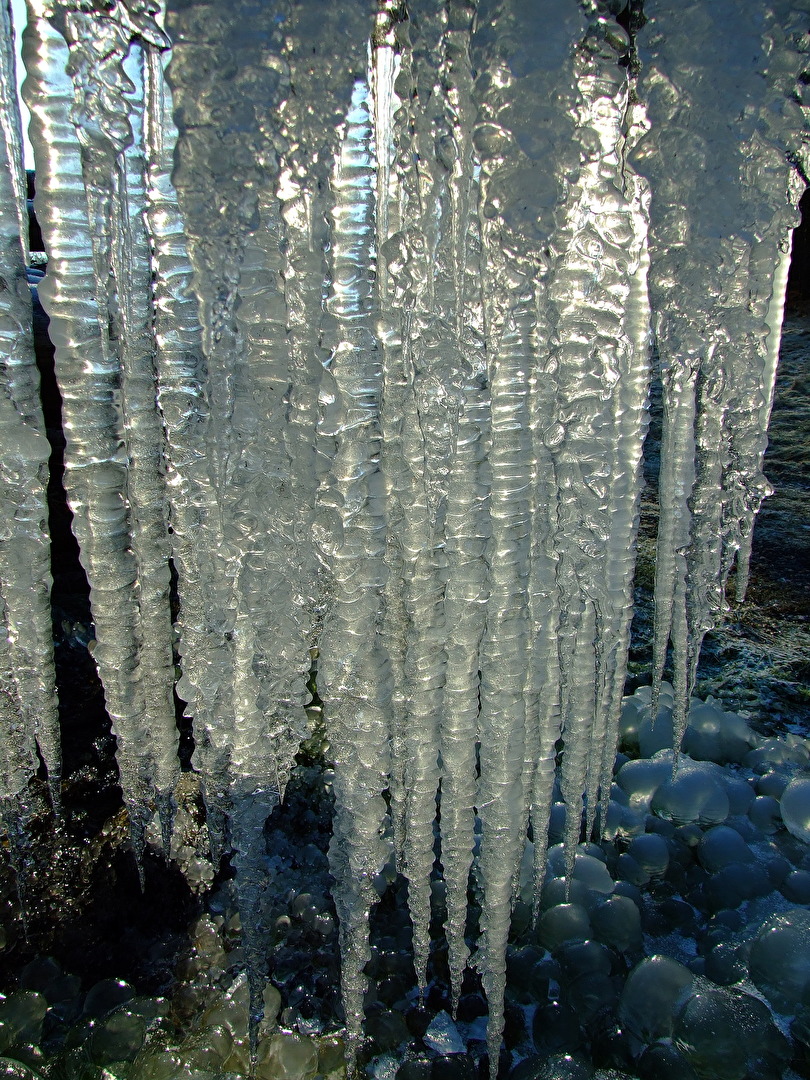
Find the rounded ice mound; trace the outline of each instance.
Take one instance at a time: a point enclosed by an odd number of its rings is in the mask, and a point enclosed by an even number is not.
[[[810,1004],[810,912],[804,909],[796,908],[774,915],[763,923],[752,945],[749,962],[749,972],[751,979],[778,1012],[788,1013],[794,1011],[798,1005]]]
[[[759,1064],[763,1058],[786,1065],[785,1055],[789,1058],[790,1052],[785,1040],[774,1026],[767,1006],[757,998],[739,991],[716,988],[702,988],[688,998],[675,1023],[673,1042],[683,1052],[700,1080],[742,1080],[746,1077],[763,1074]],[[773,1075],[768,1069],[765,1075]]]
[[[661,686],[657,715],[653,724],[650,710],[652,689],[649,685],[638,688],[633,695],[627,696],[623,699],[620,723],[620,745],[630,754],[640,754],[642,758],[648,758],[661,749],[670,748],[673,743],[672,708],[675,695],[670,684],[665,682]]]
[[[616,777],[616,783],[628,798],[628,804],[634,810],[648,811],[652,799],[659,787],[671,776],[672,770],[671,754],[647,759],[630,760],[623,764]]]
[[[641,948],[642,944],[641,918],[639,908],[629,897],[621,895],[613,895],[591,913],[591,921],[595,938],[602,943],[622,952]]]
[[[646,833],[633,839],[628,848],[628,854],[637,862],[648,877],[660,877],[666,872],[669,861],[669,851],[665,838],[655,833]]]
[[[623,1025],[638,1042],[645,1045],[672,1036],[676,1016],[693,987],[693,976],[685,966],[666,956],[657,955],[643,959],[630,973],[621,996],[619,1007],[619,1017]]]
[[[761,775],[780,768],[785,771],[810,768],[810,747],[807,739],[789,733],[781,737],[767,739],[745,756],[744,764],[753,771]]]
[[[575,903],[561,903],[544,911],[538,925],[538,937],[543,946],[552,952],[565,942],[586,941],[591,935],[591,925],[587,910],[582,905]]]
[[[572,877],[574,881],[580,881],[590,890],[604,894],[613,893],[614,883],[604,862],[582,849],[586,846],[581,844],[575,855],[575,862]],[[564,848],[562,843],[549,848],[547,859],[547,874],[552,877],[563,877],[567,874]]]
[[[752,851],[739,833],[731,827],[721,825],[710,828],[704,835],[697,846],[697,856],[702,866],[711,873],[736,863],[750,863],[754,857]]]
[[[725,821],[730,811],[730,802],[722,783],[715,778],[714,771],[718,767],[708,762],[694,762],[687,758],[682,760],[675,775],[660,785],[653,796],[651,808],[656,815],[679,825],[697,823],[703,826],[719,825]]]
[[[786,786],[782,794],[780,802],[781,813],[784,824],[792,835],[806,843],[810,843],[810,775],[803,774],[793,778]]]
[[[750,727],[743,716],[732,712],[726,712],[716,700],[710,697],[703,701],[694,698],[690,704],[687,729],[682,747],[685,753],[698,760],[708,760],[721,764],[729,762],[742,763],[751,749],[759,743],[760,737]]]

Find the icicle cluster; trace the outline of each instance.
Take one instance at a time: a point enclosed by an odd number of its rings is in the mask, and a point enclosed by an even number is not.
[[[66,426],[66,487],[88,576],[104,686],[136,853],[151,813],[159,811],[168,847],[178,763],[173,693],[188,704],[214,854],[233,851],[255,1011],[265,966],[257,899],[263,885],[263,823],[283,793],[305,726],[312,650],[335,769],[336,812],[330,858],[340,923],[343,993],[350,1046],[361,1039],[369,915],[391,858],[408,880],[417,978],[426,983],[433,874],[444,875],[453,1001],[471,956],[465,933],[470,873],[482,897],[481,933],[473,954],[490,1002],[489,1043],[494,1069],[502,1033],[506,946],[519,871],[531,833],[538,904],[555,775],[566,803],[568,865],[609,791],[628,647],[647,393],[652,299],[665,399],[654,677],[659,681],[672,640],[679,724],[683,724],[703,634],[722,615],[724,587],[737,555],[737,594],[743,593],[753,519],[767,487],[761,474],[805,128],[796,90],[808,34],[803,4],[649,0],[645,7],[595,0],[363,0],[341,5],[312,0],[110,0],[29,0],[24,50],[40,219],[50,262],[40,295],[50,318]],[[20,148],[8,10],[2,5],[2,380],[2,699],[4,804],[20,794],[41,753],[58,792],[58,758],[48,616],[40,425],[25,293]],[[177,573],[180,618],[171,626],[171,565]]]

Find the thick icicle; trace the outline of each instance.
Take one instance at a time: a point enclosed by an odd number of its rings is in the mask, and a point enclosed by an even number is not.
[[[134,89],[122,67],[133,33],[159,44],[163,37],[145,12],[139,24],[123,6],[95,19],[69,6],[51,11],[37,2],[30,4],[26,35],[27,99],[32,115],[32,134],[38,177],[38,211],[49,254],[49,270],[39,294],[50,317],[67,439],[65,481],[83,562],[88,573],[98,644],[95,653],[117,739],[119,767],[136,853],[155,798],[170,795],[176,772],[176,735],[173,706],[168,554],[162,460],[162,430],[156,404],[151,318],[149,254],[142,219],[142,158],[125,159],[133,138],[127,94]]]
[[[651,19],[639,36],[642,63],[641,96],[646,102],[651,128],[633,155],[634,164],[651,182],[651,285],[662,364],[665,416],[660,487],[661,511],[657,560],[654,702],[657,698],[668,640],[672,642],[676,742],[682,738],[703,635],[723,616],[725,582],[738,551],[738,583],[742,593],[746,575],[745,556],[755,515],[768,487],[761,470],[774,375],[785,278],[783,270],[801,184],[790,162],[797,160],[804,123],[796,89],[806,47],[806,9],[787,0],[760,12],[730,3],[683,5],[657,0],[644,10]]]
[[[32,336],[32,307],[24,260],[27,243],[20,230],[27,227],[19,113],[17,108],[12,26],[6,5],[0,5],[0,98],[4,103],[0,140],[0,380],[0,505],[3,509],[2,541],[0,545],[0,699],[3,703],[0,721],[0,812],[11,817],[19,812],[17,800],[38,768],[38,749],[47,766],[54,808],[59,811],[60,749],[54,677],[50,596],[50,546],[46,531],[47,515],[46,492],[49,447],[45,438]]]
[[[484,352],[480,249],[477,213],[478,192],[473,137],[472,75],[469,54],[472,7],[454,10],[444,33],[441,79],[444,90],[444,129],[437,144],[441,149],[441,164],[448,170],[447,193],[442,206],[441,236],[435,293],[444,339],[440,346],[450,354],[455,393],[446,396],[458,409],[454,448],[448,477],[444,525],[447,566],[444,611],[446,629],[445,648],[447,659],[441,717],[441,859],[446,887],[447,918],[446,931],[453,1003],[457,1004],[468,953],[465,937],[467,891],[474,838],[479,700],[480,647],[485,627],[488,574],[486,555],[490,526],[488,509],[490,397]]]
[[[389,772],[390,665],[381,633],[381,601],[386,573],[383,557],[386,539],[385,490],[380,465],[379,415],[382,374],[379,352],[372,329],[375,312],[372,295],[375,184],[368,82],[357,80],[335,173],[330,294],[326,308],[334,320],[329,384],[334,396],[321,426],[322,433],[337,436],[337,452],[319,498],[324,505],[338,508],[342,521],[342,543],[324,552],[334,583],[322,636],[319,682],[335,765],[334,784],[336,808],[330,856],[340,928],[342,965],[341,980],[349,1050],[353,1053],[362,1035],[364,967],[369,958],[368,925],[369,907],[378,897],[375,883],[391,852],[385,836],[386,806],[383,796]]]
[[[534,218],[537,195],[534,183],[521,173],[521,155],[503,154],[514,133],[501,125],[523,92],[520,63],[500,53],[498,36],[479,68],[476,90],[480,101],[476,144],[481,157],[481,207],[487,362],[491,396],[490,501],[491,533],[489,589],[486,633],[482,644],[480,740],[480,775],[476,807],[483,826],[478,871],[483,893],[479,955],[475,958],[488,999],[489,1015],[487,1033],[491,1075],[496,1076],[504,1021],[505,957],[510,921],[514,878],[522,854],[525,823],[523,787],[527,710],[527,657],[531,645],[528,595],[531,513],[532,452],[528,386],[533,357],[535,259],[526,251],[525,222],[520,220],[521,208]],[[525,30],[530,36],[535,25],[505,4],[496,31],[511,43]]]

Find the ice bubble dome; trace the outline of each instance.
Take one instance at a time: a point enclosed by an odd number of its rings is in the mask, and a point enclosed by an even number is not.
[[[806,843],[810,843],[810,775],[802,774],[792,778],[783,790],[780,800],[780,810],[783,822],[792,835]]]

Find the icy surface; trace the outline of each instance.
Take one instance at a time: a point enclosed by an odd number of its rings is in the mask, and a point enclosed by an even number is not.
[[[753,788],[725,777],[713,762],[733,760],[761,774],[808,761],[800,746],[764,742],[713,702],[693,706],[685,754],[675,775],[702,636],[722,615],[733,562],[741,596],[754,517],[767,488],[761,472],[805,134],[798,85],[807,42],[802,4],[777,0],[764,6],[649,0],[643,20],[615,21],[613,3],[413,0],[324,4],[320,0],[238,1],[30,0],[25,58],[41,222],[50,260],[40,294],[50,319],[67,431],[66,487],[92,592],[98,664],[117,740],[121,780],[136,849],[156,809],[169,852],[178,766],[173,691],[191,717],[213,859],[232,853],[255,1032],[262,1006],[264,822],[281,797],[306,728],[312,674],[322,705],[336,804],[330,862],[340,923],[343,998],[350,1051],[362,1038],[370,909],[397,870],[407,876],[417,982],[427,984],[435,896],[444,895],[452,1005],[457,1005],[468,961],[478,966],[489,1001],[487,1041],[495,1071],[503,1027],[507,939],[518,896],[548,943],[639,941],[638,911],[580,836],[598,830],[629,842],[619,861],[628,888],[670,872],[665,834],[644,833],[649,812],[666,828],[712,827],[699,856],[743,903],[748,847],[722,824],[731,813],[771,833],[784,820],[801,837],[807,833],[805,779]],[[0,289],[1,402],[2,798],[17,796],[43,756],[56,794],[59,774],[49,639],[40,427],[24,285],[24,217],[18,115],[3,108],[0,214],[5,289]],[[660,354],[664,400],[653,688],[623,701],[653,325]],[[631,977],[622,1007],[636,1036],[670,1035],[688,974],[659,957]],[[465,936],[470,883],[482,901],[479,940]],[[611,783],[618,734],[650,760],[626,762]],[[7,103],[14,81],[5,21],[0,75]],[[648,1017],[646,979],[659,980],[666,1002]],[[671,643],[674,686],[660,682]],[[295,1039],[272,1051],[280,1059],[299,1053]]]

